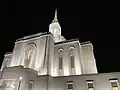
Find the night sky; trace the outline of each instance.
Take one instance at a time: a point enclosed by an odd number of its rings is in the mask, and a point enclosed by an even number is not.
[[[73,0],[62,0],[58,1],[46,0],[17,0],[15,1],[11,0],[7,1],[5,0],[1,0],[0,3],[0,62],[1,64],[4,57],[5,52],[11,52],[13,49],[15,40],[24,36],[33,34],[41,32],[48,32],[49,28],[49,24],[50,24],[54,17],[54,11],[56,7],[58,10],[58,19],[62,29],[62,35],[67,39],[79,38],[80,42],[91,41],[94,47],[94,52],[98,70],[100,73],[109,72],[119,72],[120,70],[119,64],[120,58],[120,52],[119,54],[120,48],[119,40],[120,32],[119,34],[120,26],[120,16],[119,3],[114,0],[110,1],[104,0],[81,0],[77,1]]]

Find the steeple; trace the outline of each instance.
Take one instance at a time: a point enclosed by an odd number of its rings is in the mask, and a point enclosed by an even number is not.
[[[57,16],[57,9],[55,9],[55,13],[54,20],[51,22],[57,22],[58,21]]]
[[[61,29],[60,25],[58,21],[57,14],[57,9],[55,9],[55,14],[54,19],[53,19],[51,24],[49,26],[49,33],[50,31],[53,35],[56,43],[57,42],[58,42],[66,40],[62,35],[61,37]]]

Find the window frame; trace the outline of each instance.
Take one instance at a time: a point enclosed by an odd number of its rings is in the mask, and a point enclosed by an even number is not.
[[[59,58],[59,70],[63,70],[63,55],[60,55]]]
[[[96,90],[95,89],[94,81],[92,80],[86,80],[88,90],[90,90],[92,88],[94,89],[92,90]],[[93,87],[89,87],[89,85],[87,84],[92,83],[93,85]]]
[[[111,87],[112,90],[113,90],[113,87],[112,82],[116,82],[117,84],[118,90],[120,90],[119,82],[117,78],[112,78],[114,79],[109,79]]]
[[[70,74],[73,75],[76,73],[75,70],[75,62],[76,64],[75,60],[76,54],[76,50],[75,46],[71,46],[68,48],[69,52],[68,53],[69,65]],[[73,60],[74,61],[71,61],[71,56],[74,57]],[[72,65],[72,63],[70,62],[74,62],[74,65]],[[72,66],[74,66],[74,68],[70,67]]]
[[[75,59],[74,55],[70,55],[70,65],[71,69],[75,69]]]
[[[61,77],[64,73],[64,66],[63,61],[64,63],[63,59],[64,61],[63,53],[64,49],[60,47],[60,48],[57,49],[57,54],[58,66],[58,73]],[[63,62],[61,63],[62,67],[61,65],[62,68],[60,68],[60,62]],[[60,61],[60,58],[62,58],[62,61]]]
[[[74,82],[72,81],[67,81],[67,90],[73,90],[74,88]],[[69,89],[68,86],[70,83],[72,85],[72,89]]]
[[[34,83],[35,83],[33,80],[29,80],[28,83],[28,90],[32,90],[34,87]],[[32,87],[32,88],[29,87],[31,83]]]

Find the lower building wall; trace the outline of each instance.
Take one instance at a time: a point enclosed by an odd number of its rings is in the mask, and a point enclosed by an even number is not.
[[[2,71],[3,75],[2,73],[2,78],[0,80],[1,83],[0,84],[1,84],[0,87],[0,90],[1,90],[1,89],[3,90],[5,89],[6,90],[5,88],[3,89],[1,88],[1,87],[2,84],[3,86],[3,82],[6,81],[10,82],[10,80],[14,80],[15,88],[13,89],[9,89],[12,90],[30,90],[32,89],[28,89],[29,85],[29,81],[33,81],[34,83],[33,89],[31,90],[41,90],[39,89],[43,90],[47,90],[48,84],[48,76],[38,76],[36,72],[30,69],[25,69],[21,67],[18,68],[18,67],[14,68],[7,68],[3,70],[5,71]],[[19,78],[23,77],[22,78],[22,79]]]
[[[94,85],[94,89],[97,90],[112,90],[111,84],[109,80],[110,79],[117,78],[118,80],[118,86],[120,83],[119,84],[120,76],[120,72],[112,73],[103,73],[99,74],[85,75],[70,76],[58,77],[54,77],[46,75],[44,76],[38,76],[36,72],[30,69],[25,69],[21,67],[20,68],[16,67],[17,68],[7,68],[2,72],[0,72],[0,74],[3,73],[2,76],[2,78],[0,80],[0,85],[2,85],[2,81],[9,80],[16,80],[14,81],[15,85],[15,88],[11,90],[68,90],[67,86],[67,82],[69,81],[73,81],[73,90],[88,90],[88,86],[86,82],[88,80],[93,80]],[[34,83],[33,89],[28,89],[29,84],[29,80],[30,81],[32,80]],[[20,76],[21,77],[23,78],[20,80]],[[20,88],[19,85],[19,83],[20,84]],[[20,82],[21,81],[21,85]],[[1,87],[0,89],[1,90]]]
[[[120,81],[119,83],[120,77],[120,73],[108,73],[106,74],[100,74],[90,75],[76,76],[61,77],[58,77],[54,78],[53,83],[53,90],[68,90],[67,87],[67,82],[69,81],[73,81],[73,90],[88,90],[88,86],[86,82],[88,80],[93,80],[94,86],[94,90],[112,90],[112,87],[110,82],[109,79],[112,79],[117,78],[118,80],[118,85],[120,85]]]

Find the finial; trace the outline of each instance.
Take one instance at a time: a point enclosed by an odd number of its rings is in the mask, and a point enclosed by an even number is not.
[[[55,14],[53,22],[57,22],[58,21],[57,16],[57,9],[55,9]]]

